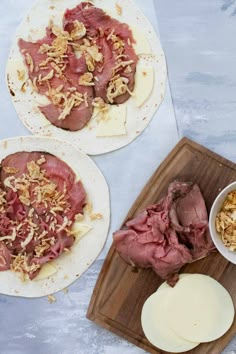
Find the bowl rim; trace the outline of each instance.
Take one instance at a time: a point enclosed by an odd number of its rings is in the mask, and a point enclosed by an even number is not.
[[[226,186],[217,196],[214,201],[211,207],[209,217],[209,230],[211,238],[216,248],[222,256],[232,263],[236,265],[236,251],[233,251],[229,250],[229,248],[225,246],[220,238],[219,234],[216,230],[215,225],[215,219],[216,215],[213,215],[219,212],[215,210],[219,206],[219,210],[222,205],[223,201],[222,202],[220,206],[219,205],[219,202],[222,197],[226,197],[227,194],[231,191],[235,189],[236,191],[236,181],[234,181]],[[217,241],[217,236],[219,241],[218,243]]]

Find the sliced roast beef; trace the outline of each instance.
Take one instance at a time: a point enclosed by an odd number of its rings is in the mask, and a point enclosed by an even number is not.
[[[31,280],[37,275],[42,265],[50,260],[57,258],[66,249],[70,249],[74,242],[74,237],[71,233],[71,229],[76,214],[83,213],[83,208],[85,204],[86,194],[85,190],[81,181],[76,181],[76,176],[72,169],[64,162],[58,158],[48,153],[40,152],[19,152],[8,156],[2,160],[0,167],[0,206],[1,210],[0,217],[0,271],[10,269],[10,265],[19,272],[19,262],[23,261],[19,257],[24,257],[24,261],[20,266],[21,271],[28,274]]]
[[[0,242],[0,271],[2,271],[10,269],[11,255],[10,251],[8,249],[4,243],[2,242]]]
[[[83,212],[83,208],[85,204],[86,194],[85,190],[81,182],[82,181],[79,181],[75,183],[71,189],[68,194],[69,200],[69,202],[71,206],[68,216],[70,220],[74,220],[75,213],[76,214],[81,213]]]
[[[71,10],[67,10],[64,15],[64,29],[70,32],[74,29],[73,22],[76,20],[82,22],[86,28],[87,34],[100,49],[103,56],[103,62],[97,64],[94,71],[94,75],[97,79],[95,82],[95,97],[101,97],[106,103],[111,103],[107,96],[107,89],[110,82],[115,73],[128,80],[128,90],[133,91],[135,80],[134,80],[137,62],[138,58],[133,48],[134,39],[132,33],[127,24],[122,23],[106,14],[103,10],[85,2],[83,2]],[[126,101],[130,97],[130,93],[126,91],[124,94],[121,94],[114,98],[114,103],[120,104]],[[120,56],[123,62],[133,61],[129,65],[129,70],[127,70],[127,66],[121,64],[114,74],[114,69],[118,63],[117,58]],[[122,42],[123,49],[114,47],[114,40],[112,36],[117,36]]]
[[[45,176],[56,183],[60,191],[62,191],[65,183],[67,189],[71,189],[75,181],[75,174],[73,170],[64,162],[55,156],[48,153],[42,152],[18,152],[7,156],[3,161],[2,159],[1,166],[0,177],[2,184],[6,177],[12,176],[17,177],[21,176],[23,173],[27,172],[27,164],[32,161],[37,161],[44,157],[45,161],[41,163],[41,167],[45,172]],[[16,171],[11,172],[12,167]]]
[[[59,257],[63,252],[65,248],[69,249],[73,246],[74,240],[73,236],[68,236],[66,233],[62,232],[58,232],[56,236],[56,242],[44,256],[40,257],[35,257],[31,259],[31,264],[37,264],[42,265],[54,259]]]
[[[44,114],[51,123],[56,126],[63,129],[73,131],[79,130],[86,126],[92,115],[93,109],[91,104],[88,108],[85,104],[82,104],[78,107],[73,108],[70,114],[64,119],[59,120],[58,118],[61,112],[59,108],[52,104],[50,104],[46,106],[40,106],[39,108],[42,114]],[[80,119],[77,118],[80,117]]]
[[[42,106],[38,106],[40,110],[49,121],[56,126],[68,130],[75,131],[83,128],[87,124],[93,113],[92,100],[94,96],[92,87],[84,86],[79,85],[80,76],[87,72],[87,69],[82,60],[76,61],[74,53],[71,53],[71,49],[68,48],[68,52],[64,59],[65,64],[65,68],[61,76],[56,75],[55,64],[53,61],[48,63],[43,68],[39,65],[48,58],[46,53],[40,54],[39,50],[42,44],[45,43],[51,45],[56,36],[52,36],[50,31],[48,30],[45,38],[34,43],[25,41],[20,38],[18,44],[22,54],[25,58],[25,62],[28,68],[28,73],[31,80],[33,82],[38,79],[39,75],[43,78],[50,74],[53,69],[53,77],[44,81],[41,81],[37,86],[37,91],[41,94],[48,96],[49,84],[51,89],[57,90],[58,88],[63,86],[59,92],[68,95],[70,91],[76,88],[79,93],[86,96],[86,99],[77,106],[73,107],[64,119],[59,119],[64,109],[63,106],[64,100],[62,97],[60,104],[49,103],[48,105]],[[26,59],[29,54],[32,59],[33,63],[31,68],[28,60]],[[73,90],[70,94],[73,95]],[[72,69],[70,65],[72,62]],[[77,64],[75,69],[75,63]]]
[[[207,211],[203,197],[199,188],[196,184],[175,181],[169,185],[167,196],[162,199],[156,204],[147,207],[145,211],[133,219],[127,222],[124,229],[118,231],[113,234],[113,243],[120,256],[128,263],[134,266],[145,268],[151,268],[163,279],[167,279],[172,286],[178,279],[176,274],[184,264],[190,263],[200,258],[207,256],[215,248],[209,235]]]
[[[32,84],[32,88],[40,94],[48,96],[48,104],[38,107],[42,114],[54,125],[60,128],[72,131],[80,130],[88,123],[92,116],[93,110],[92,99],[98,97],[111,104],[119,104],[124,102],[129,98],[134,87],[136,66],[138,58],[133,48],[134,41],[132,33],[127,24],[122,23],[108,15],[102,10],[87,2],[83,2],[74,8],[65,12],[63,20],[64,31],[52,25],[46,28],[46,33],[45,37],[35,42],[19,39],[18,44],[28,70],[28,74]],[[92,81],[87,82],[83,77],[87,73],[92,74]],[[91,47],[97,51],[99,58],[91,54]],[[84,28],[79,36],[77,30],[80,25]]]

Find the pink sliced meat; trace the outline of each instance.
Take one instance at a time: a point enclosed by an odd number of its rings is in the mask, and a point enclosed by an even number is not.
[[[77,20],[83,23],[86,29],[87,34],[91,37],[99,36],[101,28],[104,31],[114,29],[114,33],[118,35],[122,38],[130,39],[134,44],[134,40],[132,36],[132,33],[127,24],[122,23],[116,19],[112,18],[101,9],[96,7],[92,4],[87,2],[83,2],[72,9],[67,9],[64,15],[63,21],[64,29],[70,32],[73,28],[73,21]]]
[[[11,255],[10,251],[8,249],[4,243],[2,242],[0,242],[0,271],[4,271],[10,269]]]
[[[27,163],[30,161],[39,159],[41,157],[41,153],[37,152],[30,152],[32,153],[26,152],[19,152],[9,155],[1,161],[0,179],[2,183],[5,179],[5,178],[13,175],[17,177],[21,176],[26,170]],[[17,170],[18,171],[13,174],[14,173],[8,173],[6,169],[8,168],[9,167],[13,168]]]
[[[41,257],[36,257],[32,258],[31,263],[32,264],[37,264],[42,265],[54,259],[59,257],[63,252],[65,248],[70,249],[72,246],[74,242],[74,238],[72,236],[68,236],[64,233],[63,232],[59,232],[58,234],[57,232],[57,238],[56,242],[51,248],[47,254]]]
[[[83,213],[83,208],[85,205],[86,193],[81,181],[79,181],[75,183],[71,189],[68,194],[69,198],[69,202],[71,206],[71,208],[68,214],[68,216],[70,220],[74,220],[74,216],[79,213]]]
[[[47,262],[60,256],[63,251],[72,247],[75,239],[68,231],[74,221],[76,214],[83,213],[83,207],[85,206],[86,194],[85,190],[81,181],[75,181],[76,176],[73,170],[64,162],[55,156],[48,153],[38,152],[20,152],[12,154],[3,159],[0,166],[0,192],[4,197],[3,211],[0,214],[0,237],[7,237],[8,242],[0,241],[0,271],[5,270],[10,268],[11,256],[17,256],[23,249],[28,258],[28,265],[36,264],[40,266]],[[61,192],[61,195],[64,199],[65,210],[59,209],[56,213],[52,213],[52,209],[55,205],[50,202],[44,203],[44,201],[38,203],[32,200],[30,206],[26,205],[21,202],[20,192],[4,185],[5,178],[14,177],[19,178],[28,173],[27,164],[32,161],[36,162],[41,159],[40,168],[43,172],[46,179],[55,183],[57,192]],[[37,231],[38,235],[45,233],[45,243],[49,238],[53,241],[45,251],[39,256],[35,251],[36,247],[40,244],[39,238],[29,238],[31,229],[32,222]],[[35,198],[33,194],[33,189],[38,183],[33,181],[29,191],[31,199]],[[27,273],[32,280],[38,273],[39,269]],[[31,224],[29,224],[29,211],[31,211]],[[54,221],[57,226],[52,226]],[[46,159],[43,163],[42,158]],[[64,226],[65,220],[67,224]]]
[[[87,33],[94,41],[100,49],[103,56],[103,63],[96,66],[94,74],[97,78],[95,82],[95,96],[100,97],[106,102],[110,103],[107,98],[107,89],[109,82],[113,76],[113,69],[116,64],[116,57],[119,55],[113,47],[113,43],[108,37],[111,32],[120,37],[124,42],[124,50],[123,54],[126,61],[133,60],[133,62],[130,66],[131,70],[130,74],[125,71],[125,67],[121,67],[117,73],[129,80],[128,87],[130,91],[133,91],[135,80],[134,80],[137,62],[138,58],[133,48],[132,44],[135,42],[132,33],[127,24],[122,23],[106,14],[103,10],[95,7],[91,4],[83,2],[71,10],[67,10],[64,15],[64,29],[70,32],[73,28],[73,21],[77,20],[81,22],[85,25]],[[114,99],[114,103],[119,104],[125,102],[131,95],[127,92],[119,96]]]
[[[27,163],[39,160],[43,155],[47,161],[41,164],[42,169],[45,170],[45,176],[50,179],[56,183],[60,191],[62,191],[65,183],[67,189],[71,189],[74,183],[75,179],[75,174],[71,168],[64,162],[58,158],[48,153],[42,152],[18,152],[7,156],[1,163],[1,168],[0,177],[2,184],[6,177],[13,176],[18,177],[27,171]],[[15,173],[8,173],[6,169],[12,167],[19,171]]]
[[[20,38],[18,44],[21,52],[24,57],[30,79],[34,84],[37,80],[37,90],[40,94],[48,96],[49,88],[55,90],[62,86],[61,90],[69,97],[71,92],[75,89],[83,95],[84,101],[78,105],[74,105],[67,115],[61,115],[64,111],[65,105],[63,105],[65,98],[60,102],[55,104],[52,101],[46,105],[38,107],[42,114],[54,125],[59,128],[72,131],[76,131],[84,128],[92,117],[93,109],[92,101],[94,97],[101,97],[105,102],[119,104],[125,102],[129,97],[134,87],[136,66],[138,58],[133,48],[134,39],[132,33],[127,24],[122,23],[106,14],[104,11],[87,2],[83,2],[74,8],[65,12],[63,20],[63,28],[70,33],[74,28],[74,21],[77,20],[83,23],[86,28],[86,34],[84,38],[67,43],[67,48],[63,58],[63,76],[56,75],[54,64],[50,60],[44,67],[39,65],[44,61],[48,59],[47,53],[40,53],[40,48],[42,44],[51,46],[56,37],[51,28],[46,28],[46,33],[45,37],[35,42],[26,41]],[[89,39],[93,45],[96,45],[103,57],[102,61],[94,63],[95,67],[93,72],[94,78],[94,86],[84,85],[80,85],[80,76],[88,72],[88,69],[85,58],[85,52],[78,58],[73,45],[83,44],[83,39]],[[120,75],[126,82],[128,89],[126,92],[109,100],[107,96],[107,90],[114,75]],[[114,43],[110,36],[112,34],[118,36],[123,43],[123,48],[121,53],[119,48],[114,48]],[[117,67],[117,61],[121,56],[123,62],[129,62],[128,71],[126,65]],[[54,70],[52,77],[43,81],[38,81],[40,74],[42,79],[52,72]]]
[[[15,220],[19,221],[19,222],[25,218],[26,214],[27,207],[23,206],[19,199],[19,197],[17,193],[12,191],[13,190],[8,190],[7,197],[6,195],[6,199],[8,202],[8,206],[6,209],[6,214],[10,219],[11,220]]]
[[[179,199],[176,205],[177,213],[179,221],[180,224],[184,226],[192,225],[196,225],[200,222],[208,222],[208,217],[206,209],[205,203],[200,190],[198,186],[195,184],[188,194],[186,194],[183,198]]]
[[[166,279],[173,286],[178,279],[177,273],[183,265],[189,263],[206,256],[215,249],[209,234],[207,211],[203,197],[199,188],[196,184],[174,181],[169,186],[167,196],[162,199],[156,204],[147,207],[145,211],[126,223],[125,228],[114,233],[113,236],[113,244],[120,255],[125,261],[131,265],[144,268],[152,268],[162,279]]]
[[[87,102],[83,102],[77,107],[76,107],[67,115],[65,119],[58,119],[63,110],[64,109],[57,106],[52,103],[45,106],[38,106],[43,115],[54,125],[67,130],[74,131],[81,129],[87,124],[91,117],[93,112],[92,101],[94,96],[92,87],[82,86],[79,85],[79,79],[81,75],[85,73],[87,69],[82,60],[76,61],[74,53],[71,53],[71,49],[68,49],[68,55],[65,59],[65,64],[66,66],[63,79],[59,78],[54,75],[51,79],[46,81],[39,86],[39,93],[44,95],[48,90],[48,86],[47,81],[49,81],[51,87],[55,89],[62,85],[65,91],[75,86],[81,94],[87,93]],[[18,44],[22,54],[26,58],[27,53],[33,58],[34,68],[32,72],[30,70],[30,65],[25,61],[28,68],[28,73],[32,82],[41,73],[42,77],[47,76],[53,68],[49,62],[48,65],[48,69],[40,69],[39,64],[43,61],[47,59],[47,54],[39,54],[39,49],[43,42],[44,43],[51,44],[53,39],[55,39],[48,30],[45,38],[34,43],[19,39]],[[70,65],[72,62],[72,69]]]
[[[58,118],[61,112],[55,105],[51,104],[50,104],[46,106],[40,106],[39,108],[42,114],[44,114],[51,123],[56,126],[60,128],[62,128],[66,130],[75,131],[79,130],[86,126],[86,125],[89,121],[92,115],[93,109],[91,104],[88,108],[84,105],[86,104],[81,104],[79,107],[73,108],[70,114],[64,119],[58,120]],[[80,119],[77,118],[80,117]]]

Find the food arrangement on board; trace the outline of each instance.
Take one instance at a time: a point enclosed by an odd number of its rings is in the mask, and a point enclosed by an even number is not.
[[[7,83],[13,104],[20,119],[35,136],[7,139],[0,142],[0,293],[13,296],[38,297],[52,294],[65,288],[81,276],[96,259],[106,242],[110,219],[109,189],[105,179],[88,154],[97,155],[113,151],[129,144],[147,127],[164,97],[167,72],[164,54],[154,29],[133,1],[84,1],[72,0],[66,1],[37,0],[17,30],[7,62]],[[113,233],[113,243],[98,279],[88,310],[88,318],[152,353],[168,352],[177,353],[188,351],[205,354],[209,348],[216,354],[224,347],[233,336],[236,325],[234,320],[236,292],[229,280],[228,274],[234,275],[236,260],[236,185],[233,181],[235,166],[229,168],[229,162],[208,150],[184,138],[162,163],[139,196],[120,229]],[[215,181],[209,195],[206,166],[214,172]],[[223,178],[218,167],[223,164],[227,178]],[[37,16],[40,11],[45,16]]]

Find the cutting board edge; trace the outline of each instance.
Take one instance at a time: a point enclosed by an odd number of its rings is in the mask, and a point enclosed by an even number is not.
[[[154,350],[147,345],[137,340],[131,336],[104,322],[102,319],[103,316],[99,315],[99,311],[97,311],[97,306],[99,302],[97,298],[101,288],[103,280],[106,275],[106,270],[113,257],[113,256],[116,251],[112,244],[106,257],[94,288],[90,301],[87,312],[86,317],[98,325],[123,338],[127,340],[137,346],[143,349],[148,351],[150,353],[157,354],[168,353],[163,351],[158,348]],[[200,152],[208,155],[218,161],[222,162],[230,168],[235,169],[235,164],[231,161],[219,155],[205,147],[186,137],[183,137],[177,144],[169,153],[166,157],[159,165],[147,182],[141,192],[136,199],[129,210],[121,226],[122,227],[127,220],[138,208],[143,198],[143,196],[150,187],[152,185],[168,164],[180,151],[186,145]],[[227,346],[228,342],[226,342],[222,348],[222,349]]]

